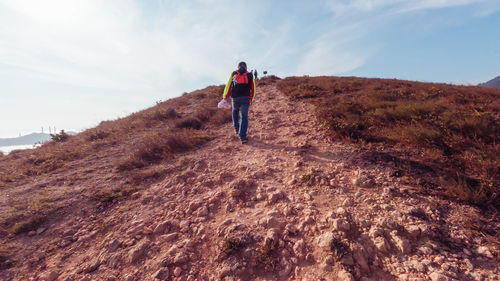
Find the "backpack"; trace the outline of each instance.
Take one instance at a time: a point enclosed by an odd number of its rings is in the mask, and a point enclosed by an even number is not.
[[[235,86],[239,84],[248,84],[249,82],[248,76],[248,72],[241,73],[238,71],[236,71],[236,75],[233,76],[233,86]]]

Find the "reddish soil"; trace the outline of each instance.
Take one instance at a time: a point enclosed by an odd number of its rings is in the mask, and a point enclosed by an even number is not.
[[[211,131],[213,139],[199,148],[178,155],[155,166],[163,174],[159,179],[134,185],[132,194],[108,201],[95,199],[101,191],[130,185],[125,177],[116,170],[116,164],[142,137],[138,135],[101,152],[72,162],[69,166],[56,172],[3,186],[0,197],[0,213],[6,220],[0,232],[0,280],[314,280],[500,280],[499,242],[486,229],[499,230],[499,217],[488,217],[478,208],[426,193],[404,176],[398,175],[393,163],[357,146],[325,138],[314,117],[312,105],[291,101],[271,84],[259,86],[249,117],[249,143],[242,146],[229,123]],[[16,208],[27,205],[33,210],[50,207],[49,217],[32,231],[15,235],[9,231]]]

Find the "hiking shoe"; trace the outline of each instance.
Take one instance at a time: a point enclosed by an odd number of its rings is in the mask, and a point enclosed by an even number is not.
[[[239,134],[239,128],[235,128],[235,133],[238,134]]]
[[[246,144],[248,142],[248,138],[246,137],[241,139],[242,144]]]

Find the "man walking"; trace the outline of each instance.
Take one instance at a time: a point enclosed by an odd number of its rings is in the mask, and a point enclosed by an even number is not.
[[[248,114],[249,108],[253,101],[255,93],[255,84],[252,73],[247,71],[247,66],[245,62],[240,62],[238,65],[238,70],[232,72],[224,90],[223,99],[227,100],[231,95],[232,107],[232,114],[233,126],[243,145],[248,142],[247,134],[248,124]]]

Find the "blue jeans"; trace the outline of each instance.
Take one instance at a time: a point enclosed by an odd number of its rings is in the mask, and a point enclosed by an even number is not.
[[[237,97],[232,99],[232,114],[233,126],[236,130],[240,129],[238,134],[240,139],[246,138],[246,136],[248,125],[248,114],[250,103],[250,97]],[[241,123],[240,120],[240,114],[241,116]]]

